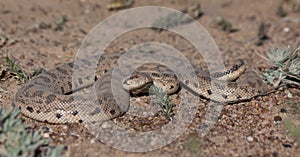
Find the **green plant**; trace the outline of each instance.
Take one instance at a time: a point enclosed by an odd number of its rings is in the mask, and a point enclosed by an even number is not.
[[[161,107],[164,114],[167,118],[172,119],[174,115],[173,110],[173,105],[169,103],[169,97],[165,91],[161,88],[157,87],[153,85],[150,88],[151,93],[154,93],[156,100],[159,102],[160,106]]]
[[[39,152],[41,153],[41,147],[46,146],[50,143],[48,139],[44,139],[38,132],[34,131],[27,131],[26,127],[22,122],[21,120],[17,118],[19,111],[3,111],[1,107],[0,108],[0,156],[17,157],[24,157],[22,156],[30,157],[37,156]],[[57,147],[55,148],[48,148],[46,154],[47,155],[40,154],[40,155],[45,156],[54,157],[54,155],[59,156],[61,153],[62,149],[61,147]]]
[[[62,30],[63,28],[63,26],[68,20],[67,16],[63,16],[55,22],[56,25],[54,29],[56,31]]]
[[[266,34],[266,27],[264,22],[262,22],[259,24],[258,31],[257,35],[258,39],[256,43],[256,45],[262,45],[264,41],[268,39],[268,36]]]
[[[23,83],[24,83],[29,80],[30,76],[17,64],[15,59],[14,58],[12,59],[7,56],[5,57],[4,57],[6,65],[7,67],[8,65],[8,70],[13,77],[17,79]]]
[[[5,34],[1,33],[0,34],[0,48],[6,44],[8,40],[8,38]]]
[[[232,26],[232,23],[228,21],[223,18],[220,18],[218,21],[218,25],[220,26],[223,31],[228,32],[232,32],[234,30]]]
[[[51,25],[47,23],[43,22],[41,22],[40,24],[39,22],[38,28],[42,29],[46,29],[51,28]]]
[[[287,46],[287,47],[278,48],[272,47],[267,53],[267,58],[262,56],[260,57],[262,57],[270,63],[272,67],[263,73],[263,77],[264,77],[266,81],[273,85],[276,88],[283,83],[284,84],[291,84],[299,86],[300,84],[300,63],[299,61],[300,59],[298,55],[299,48],[292,48],[291,46]]]
[[[287,14],[284,10],[282,5],[280,5],[277,7],[276,14],[277,15],[280,17],[285,17]]]
[[[183,24],[189,23],[193,21],[193,19],[198,19],[203,13],[201,9],[201,5],[199,4],[197,4],[183,10],[181,11],[183,12],[177,12],[171,13],[168,15],[164,17],[162,17],[156,20],[152,25],[152,29],[154,30],[161,31],[164,29],[166,29],[176,27]],[[191,17],[189,17],[185,14],[187,14]]]
[[[185,16],[185,14],[181,13],[170,13],[172,14],[167,15],[169,16],[163,17],[155,21],[152,25],[152,29],[154,30],[163,31],[161,30],[166,29],[178,26],[178,25],[190,22],[190,19]]]

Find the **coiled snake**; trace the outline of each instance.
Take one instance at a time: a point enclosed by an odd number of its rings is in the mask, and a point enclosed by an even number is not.
[[[99,63],[99,70],[102,74],[95,83],[98,95],[97,96],[98,105],[91,105],[96,103],[94,99],[82,98],[78,95],[70,94],[66,94],[72,92],[72,76],[73,62],[67,63],[45,72],[28,81],[21,88],[16,94],[13,104],[20,109],[23,114],[36,120],[52,123],[69,123],[102,121],[114,118],[120,116],[125,112],[118,106],[114,100],[110,89],[111,83],[111,70],[121,54],[119,53],[108,53],[103,55]],[[210,78],[197,71],[196,72],[200,86],[195,86],[189,83],[189,80],[177,80],[176,76],[165,67],[158,65],[146,64],[138,68],[132,76],[123,82],[123,88],[133,93],[138,93],[148,91],[148,88],[153,84],[161,87],[168,92],[172,93],[176,91],[180,85],[180,81],[187,87],[201,96],[215,101],[232,102],[246,100],[266,92],[266,87],[257,76],[248,76],[243,80],[235,82],[230,82],[222,81],[222,79],[229,80],[234,80],[246,70],[244,63],[241,60],[240,63],[235,65],[230,69],[222,73],[216,73],[211,76],[218,78],[212,82]],[[82,82],[82,80],[78,80],[84,87],[94,83],[94,78],[88,81]],[[78,110],[78,105],[87,107],[83,109]],[[212,93],[212,88],[217,89]]]

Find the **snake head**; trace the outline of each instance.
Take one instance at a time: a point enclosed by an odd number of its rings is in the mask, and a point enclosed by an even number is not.
[[[153,84],[153,80],[151,76],[149,74],[145,73],[135,73],[130,77],[124,80],[123,79],[122,85],[124,89],[133,94],[144,94],[149,93],[150,86]]]
[[[160,73],[150,72],[149,73],[143,72],[135,72],[131,77],[124,80],[122,85],[124,89],[133,94],[148,94],[149,92],[150,86],[153,85],[161,89],[168,94],[172,94],[178,91],[180,85],[178,80],[176,76],[174,75],[164,73]]]

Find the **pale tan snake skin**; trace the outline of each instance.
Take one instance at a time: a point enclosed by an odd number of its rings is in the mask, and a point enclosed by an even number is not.
[[[100,103],[94,107],[95,100],[84,98],[80,98],[80,95],[66,95],[66,93],[70,93],[72,89],[72,74],[73,62],[67,63],[45,72],[35,77],[24,84],[16,94],[13,104],[20,109],[24,115],[36,120],[51,123],[76,123],[102,121],[114,118],[122,115],[125,111],[120,108],[116,103],[110,90],[111,82],[111,70],[116,63],[121,53],[107,53],[102,56],[98,66],[101,75],[95,83],[97,91],[97,99]],[[196,71],[200,87],[189,83],[189,80],[180,80],[181,84],[193,92],[205,98],[220,102],[236,102],[250,99],[265,92],[266,88],[259,78],[251,73],[240,81],[234,82],[227,82],[216,80],[211,83],[210,77],[204,76],[202,72]],[[167,90],[172,85],[173,90],[168,93],[174,93],[180,84],[175,75],[166,68],[156,68],[164,66],[152,64],[147,64],[137,69],[131,78],[125,79],[123,87],[133,93],[138,93],[147,90],[150,84],[154,81],[159,85],[167,85]],[[223,73],[215,73],[213,77],[221,77],[218,79],[232,80],[245,71],[245,65],[241,62]],[[88,78],[89,81],[84,82],[81,86],[87,86],[94,83],[94,78]],[[78,110],[78,105],[86,106],[86,109]],[[143,84],[145,78],[151,80],[150,82]],[[133,86],[140,86],[134,90]],[[214,87],[216,92],[211,92]],[[82,80],[77,80],[80,84]],[[124,105],[129,105],[129,103]]]

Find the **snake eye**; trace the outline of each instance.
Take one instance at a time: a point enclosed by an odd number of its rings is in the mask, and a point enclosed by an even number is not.
[[[171,84],[170,89],[173,89],[175,87],[172,85]]]

